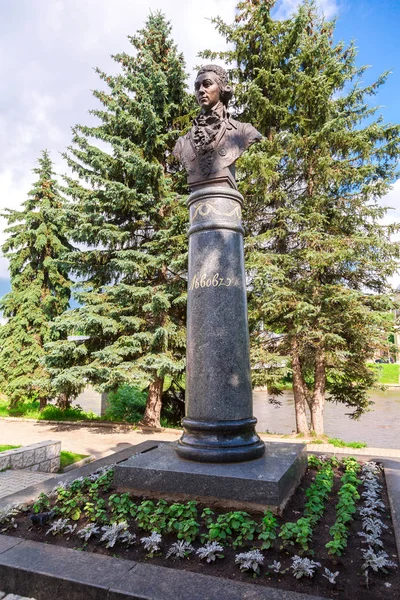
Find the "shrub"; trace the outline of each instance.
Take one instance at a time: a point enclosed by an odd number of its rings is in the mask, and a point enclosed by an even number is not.
[[[138,422],[143,416],[146,404],[147,396],[147,392],[128,385],[121,385],[116,392],[110,392],[108,399],[108,407],[104,417],[111,420],[117,421]]]

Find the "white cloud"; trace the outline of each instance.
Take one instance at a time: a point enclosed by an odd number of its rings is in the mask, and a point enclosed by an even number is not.
[[[233,20],[236,0],[205,0],[200,4],[194,0],[188,0],[184,3],[173,0],[159,0],[158,5],[152,0],[84,0],[59,0],[31,3],[0,0],[0,77],[3,93],[0,99],[0,211],[7,207],[17,209],[24,200],[36,177],[32,172],[43,149],[49,149],[57,173],[66,173],[67,167],[60,155],[71,141],[71,127],[77,123],[89,124],[92,120],[87,110],[98,106],[90,91],[102,85],[93,68],[97,66],[107,72],[115,72],[117,67],[110,55],[131,49],[127,36],[143,27],[150,11],[162,10],[172,23],[174,39],[187,62],[187,72],[192,73],[194,65],[200,60],[196,58],[197,51],[208,47],[223,48],[225,44],[210,21],[210,17],[220,16],[229,22]],[[0,256],[0,277],[7,277],[7,261]],[[0,246],[5,239],[4,228],[7,222],[0,218]]]

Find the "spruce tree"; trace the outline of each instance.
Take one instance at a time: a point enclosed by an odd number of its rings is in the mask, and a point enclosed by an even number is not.
[[[323,434],[323,411],[325,396],[353,408],[355,418],[369,407],[368,390],[376,380],[376,375],[366,364],[374,352],[387,343],[393,305],[389,278],[396,270],[400,251],[390,237],[400,227],[381,224],[386,211],[379,202],[395,179],[400,143],[399,125],[385,124],[370,101],[387,78],[387,72],[369,86],[363,83],[364,67],[357,67],[355,44],[334,43],[334,22],[328,22],[321,16],[313,2],[305,2],[291,19],[276,22],[271,15],[273,1],[253,0],[239,3],[234,24],[228,25],[217,19],[216,27],[232,46],[232,50],[218,55],[232,64],[231,77],[236,83],[236,109],[244,121],[250,121],[265,136],[263,141],[243,156],[239,164],[240,188],[246,201],[247,267],[251,281],[249,303],[253,332],[252,343],[258,366],[267,366],[266,382],[271,384],[274,361],[268,359],[269,350],[290,358],[295,400],[297,431],[308,433],[306,406],[310,409],[312,431]],[[207,59],[216,55],[207,51]]]
[[[11,282],[11,291],[3,297],[0,303],[0,309],[7,321],[0,329],[0,370],[4,390],[13,406],[25,398],[39,398],[41,409],[54,395],[49,374],[44,365],[44,346],[51,338],[49,323],[68,308],[70,293],[70,284],[67,267],[62,263],[63,256],[71,247],[64,233],[63,213],[64,201],[60,195],[54,175],[52,162],[47,151],[43,151],[38,167],[32,170],[38,177],[20,211],[9,209],[1,216],[6,217],[8,224],[7,233],[8,237],[2,248],[4,256],[8,259]]]
[[[77,125],[73,130],[73,143],[64,157],[77,178],[66,178],[66,192],[71,201],[68,211],[71,237],[82,249],[71,255],[71,264],[79,282],[76,296],[81,306],[58,318],[53,326],[60,332],[80,335],[83,339],[56,342],[49,347],[48,363],[57,389],[73,396],[89,381],[102,390],[116,390],[120,384],[130,384],[149,389],[143,424],[160,426],[161,397],[165,377],[174,378],[184,370],[187,242],[186,237],[187,210],[184,197],[179,194],[185,191],[184,177],[171,153],[176,140],[190,120],[187,114],[192,102],[186,91],[186,77],[183,58],[171,39],[169,22],[158,12],[150,15],[143,29],[129,39],[133,47],[132,54],[123,53],[112,56],[120,68],[118,74],[111,76],[98,69],[97,73],[108,89],[93,91],[102,108],[90,111],[99,120],[96,126]]]

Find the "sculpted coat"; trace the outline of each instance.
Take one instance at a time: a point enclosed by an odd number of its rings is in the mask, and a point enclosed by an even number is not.
[[[212,184],[227,185],[236,189],[235,174],[235,162],[250,145],[262,138],[261,134],[249,123],[242,123],[235,120],[224,110],[219,121],[219,127],[214,140],[205,151],[196,141],[197,129],[203,125],[198,124],[196,119],[192,128],[186,135],[178,139],[174,150],[174,154],[187,171],[189,187],[194,188],[201,184]]]

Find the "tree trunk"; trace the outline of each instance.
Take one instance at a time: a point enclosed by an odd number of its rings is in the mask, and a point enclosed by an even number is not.
[[[71,402],[68,395],[64,393],[61,393],[58,398],[57,401],[57,405],[61,410],[65,410],[71,407]]]
[[[306,435],[309,434],[309,429],[307,419],[306,407],[307,403],[307,396],[304,382],[301,370],[301,366],[297,341],[294,337],[291,341],[291,355],[293,378],[293,386],[295,407],[296,425],[296,432],[301,433]]]
[[[150,427],[160,427],[160,417],[162,402],[162,395],[164,379],[160,377],[156,377],[154,381],[151,382],[149,386],[148,397],[146,405],[145,412],[140,424]]]
[[[324,435],[324,424],[323,417],[325,397],[326,380],[325,365],[325,356],[322,344],[317,350],[315,358],[314,387],[314,391],[310,407],[311,415],[311,427],[316,435]]]
[[[40,400],[40,406],[39,408],[41,412],[46,406],[47,404],[47,398],[43,397],[41,397]]]

